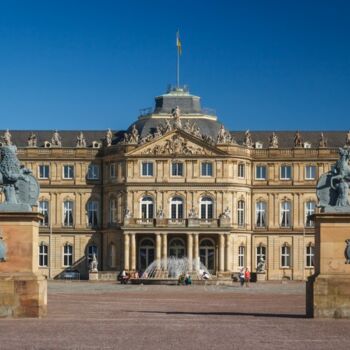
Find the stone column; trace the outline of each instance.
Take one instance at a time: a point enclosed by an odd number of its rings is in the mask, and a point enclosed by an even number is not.
[[[229,234],[227,235],[226,236],[226,259],[225,270],[227,271],[231,271],[232,269],[232,238],[230,234]]]
[[[162,259],[166,259],[168,257],[167,246],[167,235],[166,233],[162,235]]]
[[[192,255],[193,249],[193,238],[192,234],[188,234],[187,239],[187,256],[189,264],[189,269],[192,270],[192,265],[193,253]]]
[[[161,236],[160,234],[156,234],[156,257],[155,257],[157,261],[157,267],[159,270],[160,266],[161,252]]]
[[[194,234],[194,254],[193,259],[195,260],[196,268],[197,269],[199,269],[199,234],[195,233],[197,234]]]
[[[125,270],[129,270],[130,269],[129,262],[130,258],[129,254],[130,244],[130,239],[129,234],[124,234],[124,268]]]
[[[130,238],[131,238],[131,270],[134,271],[136,270],[136,235],[133,233]]]
[[[219,237],[219,271],[222,272],[224,271],[225,265],[224,256],[225,258],[225,236],[222,234],[220,234]]]

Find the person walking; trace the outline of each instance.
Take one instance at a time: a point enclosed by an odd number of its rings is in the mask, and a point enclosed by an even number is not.
[[[241,287],[243,287],[245,280],[245,273],[244,268],[242,268],[239,273],[239,279]]]
[[[244,273],[244,279],[246,287],[249,287],[249,284],[251,276],[250,272],[247,266]]]

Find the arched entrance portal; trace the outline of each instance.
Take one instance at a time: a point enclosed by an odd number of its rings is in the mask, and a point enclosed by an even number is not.
[[[169,257],[182,258],[185,256],[185,244],[183,240],[179,238],[174,238],[170,241],[169,246]]]
[[[215,246],[214,242],[210,239],[203,239],[200,243],[200,260],[206,267],[210,273],[214,273],[215,267]]]
[[[144,271],[154,260],[155,253],[154,242],[149,238],[145,238],[140,241],[139,256],[139,269],[140,271]]]

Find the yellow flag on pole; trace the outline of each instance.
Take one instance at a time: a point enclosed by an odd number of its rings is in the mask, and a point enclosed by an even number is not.
[[[179,55],[183,54],[182,53],[182,46],[179,34],[179,31],[177,31],[176,38],[176,44],[178,51]]]

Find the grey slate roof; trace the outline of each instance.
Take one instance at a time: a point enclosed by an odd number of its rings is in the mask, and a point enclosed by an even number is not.
[[[346,137],[348,131],[324,131],[323,134],[328,143],[328,147],[343,147],[345,143]],[[212,136],[215,140],[219,129],[221,125],[220,122],[204,119],[196,119],[196,123],[203,134]],[[162,118],[158,119],[143,119],[139,120],[134,123],[138,129],[142,137],[146,136],[150,131],[153,132],[158,124],[166,120]],[[77,138],[81,130],[66,130],[62,131],[58,130],[62,140],[62,147],[75,147]],[[279,148],[293,148],[295,131],[275,131],[279,141]],[[28,130],[10,130],[12,137],[12,142],[19,147],[27,147],[27,141],[32,132]],[[93,141],[103,142],[106,134],[106,130],[82,130],[87,143],[87,147],[91,147]],[[300,131],[303,142],[310,142],[313,148],[318,148],[321,131]],[[269,142],[269,138],[273,131],[250,131],[254,143],[258,141],[263,142],[263,148],[268,148]],[[38,147],[43,147],[45,141],[51,141],[54,130],[33,130],[37,137],[38,141]],[[231,131],[231,135],[234,137],[238,144],[243,144],[245,131]],[[120,131],[112,130],[114,136],[113,143],[120,141],[123,137],[125,131]],[[5,130],[0,130],[0,137],[4,135]],[[187,119],[181,119],[184,124]],[[129,132],[132,126],[130,126]]]

